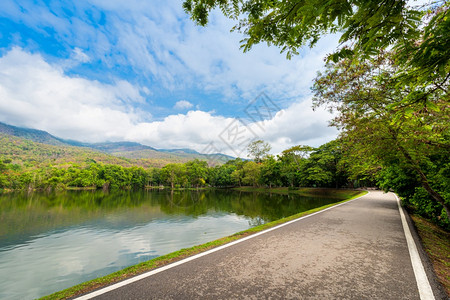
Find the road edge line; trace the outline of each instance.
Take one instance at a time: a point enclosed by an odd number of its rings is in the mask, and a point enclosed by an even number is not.
[[[421,300],[435,300],[435,297],[427,276],[423,263],[418,252],[417,247],[412,235],[398,197],[394,192],[395,199],[396,198],[401,218],[403,228],[407,243],[409,253],[417,285],[419,291],[419,295]]]
[[[288,225],[302,220],[324,212],[329,210],[352,202],[366,196],[370,194],[370,191],[367,191],[368,193],[351,200],[335,205],[311,214],[298,218],[251,235],[223,245],[206,251],[173,263],[147,272],[111,285],[73,299],[76,300],[88,300],[127,285],[177,266],[191,261],[210,254],[221,250],[234,245],[256,237]]]

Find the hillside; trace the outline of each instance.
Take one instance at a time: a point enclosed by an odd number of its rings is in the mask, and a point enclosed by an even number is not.
[[[11,160],[11,163],[21,165],[25,167],[38,167],[50,164],[53,165],[61,165],[69,163],[73,163],[82,165],[94,161],[109,164],[115,164],[128,167],[135,165],[142,166],[149,165],[142,162],[117,157],[104,153],[90,149],[70,146],[57,146],[34,142],[30,140],[10,135],[4,133],[0,133],[0,157],[4,160]]]
[[[72,149],[69,152],[79,159],[84,156],[99,156],[100,152],[118,157],[123,159],[117,161],[123,161],[136,160],[132,163],[142,166],[162,167],[169,163],[183,163],[195,159],[211,161],[215,164],[220,164],[235,158],[222,154],[212,154],[214,155],[201,154],[194,150],[190,149],[163,149],[159,150],[139,143],[126,141],[120,142],[86,143],[73,140],[66,140],[56,137],[45,131],[18,127],[6,124],[0,122],[0,134],[22,138],[34,142],[42,144],[38,148],[44,145],[48,145],[64,147],[66,154],[68,149]],[[52,153],[62,151],[54,150],[50,150],[45,147],[44,153],[49,151]],[[105,159],[106,155],[101,161],[104,159],[111,161],[112,158]],[[23,152],[24,156],[30,155]],[[81,155],[83,152],[90,153]],[[49,157],[55,156],[52,154]]]
[[[131,151],[120,153],[111,154],[88,148],[69,146],[57,146],[44,144],[2,133],[0,133],[0,160],[11,160],[11,164],[16,164],[28,168],[36,168],[49,165],[60,166],[71,164],[86,165],[94,161],[99,163],[120,165],[124,167],[139,166],[146,168],[153,167],[160,168],[170,163],[183,163],[195,158],[191,156],[183,157],[153,150]],[[206,160],[206,156],[200,156],[199,159]]]
[[[209,161],[214,164],[222,164],[235,158],[223,154],[211,155],[197,153],[175,152],[165,152],[154,150],[144,149],[146,150],[116,152],[110,153],[118,157],[122,157],[132,159],[148,159],[161,160],[171,162],[179,162],[183,163],[192,160],[196,159]]]
[[[14,136],[45,144],[59,146],[68,145],[58,138],[52,135],[47,132],[40,130],[24,128],[14,126],[5,124],[0,122],[0,132],[5,134]]]

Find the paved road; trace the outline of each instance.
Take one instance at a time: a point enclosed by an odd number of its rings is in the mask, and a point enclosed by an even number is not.
[[[94,299],[420,299],[396,200],[394,194],[384,194],[380,192],[371,192],[370,194],[351,202],[269,232],[164,271],[133,283],[98,296]],[[434,290],[436,299],[443,299],[441,291]]]

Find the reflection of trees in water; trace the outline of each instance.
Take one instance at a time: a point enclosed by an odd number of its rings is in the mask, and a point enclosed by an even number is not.
[[[256,217],[254,218],[253,218],[248,222],[250,227],[254,227],[265,224],[266,223],[268,222],[261,217]]]
[[[194,191],[176,191],[172,190],[165,195],[166,202],[161,204],[161,209],[165,212],[169,214],[183,214],[197,216],[203,213],[207,213],[207,206],[204,210],[205,203],[202,203],[202,199],[204,199],[204,194],[200,192]]]
[[[8,228],[26,232],[31,228],[38,229],[66,226],[103,217],[110,214],[120,214],[124,209],[143,218],[151,213],[171,215],[186,215],[196,217],[213,213],[232,213],[249,218],[249,226],[255,226],[313,208],[334,202],[339,200],[316,199],[303,197],[296,195],[284,195],[268,193],[239,192],[228,190],[174,191],[111,191],[107,193],[100,191],[74,191],[43,193],[12,193],[0,195],[0,219],[2,223],[0,230],[0,235],[7,234]]]

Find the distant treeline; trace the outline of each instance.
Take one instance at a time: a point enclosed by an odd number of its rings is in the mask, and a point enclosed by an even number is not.
[[[83,188],[128,189],[161,186],[176,188],[222,187],[241,186],[276,187],[285,186],[296,187],[300,186],[325,187],[339,187],[351,185],[346,174],[345,168],[340,162],[340,152],[335,141],[317,148],[305,147],[287,150],[276,158],[265,153],[253,161],[238,159],[232,160],[222,165],[211,167],[206,161],[194,160],[184,163],[170,163],[161,168],[124,167],[119,165],[98,163],[91,159],[87,164],[50,165],[33,169],[26,168],[7,159],[0,160],[0,188],[16,190],[21,189],[65,189],[71,187]]]

